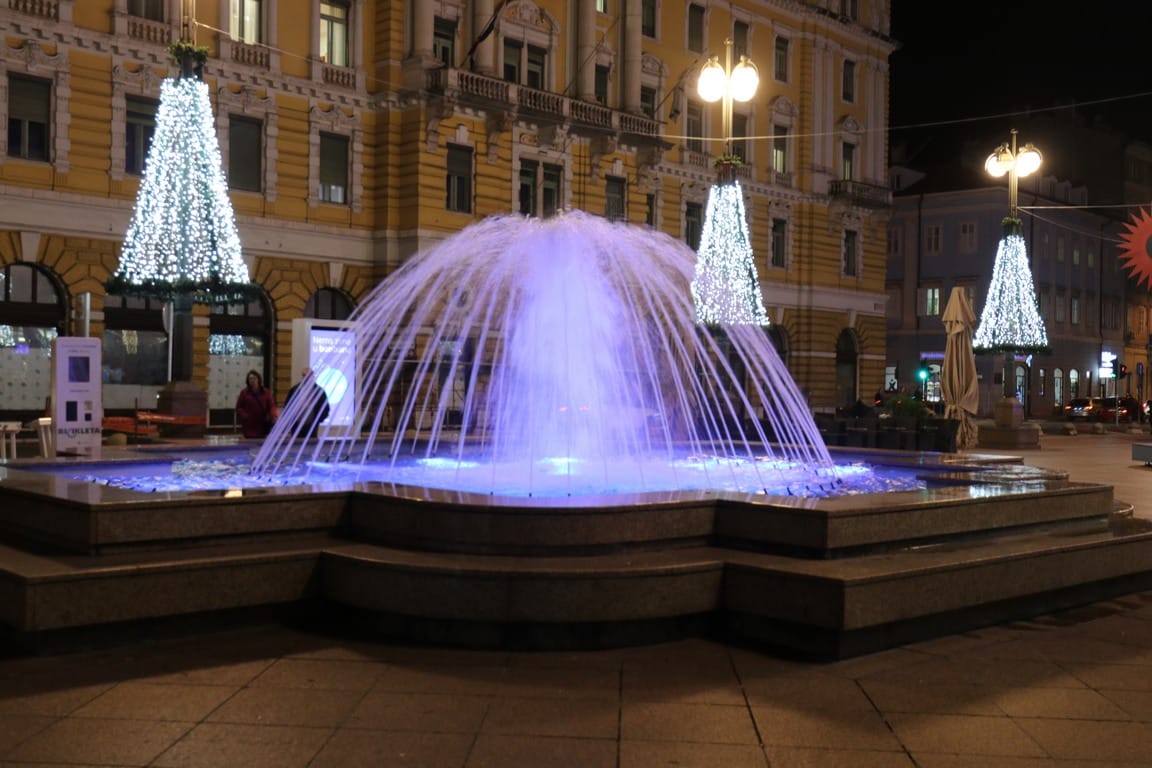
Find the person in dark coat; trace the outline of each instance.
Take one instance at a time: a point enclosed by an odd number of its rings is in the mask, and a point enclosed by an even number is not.
[[[326,392],[316,381],[313,372],[310,368],[305,368],[301,373],[301,380],[291,388],[288,394],[285,407],[292,403],[296,397],[302,398],[300,407],[304,408],[299,417],[299,434],[310,437],[315,435],[319,425],[328,418],[330,410]]]
[[[275,420],[275,406],[271,391],[263,386],[261,374],[254,370],[250,370],[247,375],[247,384],[238,397],[236,405],[237,418],[242,434],[245,438],[257,438],[267,436]]]

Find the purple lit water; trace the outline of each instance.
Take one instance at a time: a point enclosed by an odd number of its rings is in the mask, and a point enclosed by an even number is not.
[[[690,287],[696,254],[684,244],[661,233],[575,211],[544,220],[511,216],[486,218],[414,257],[372,291],[352,317],[360,364],[356,418],[348,431],[320,429],[318,439],[308,439],[300,415],[311,410],[306,401],[291,403],[253,461],[253,474],[266,479],[312,472],[378,473],[383,470],[405,482],[508,495],[550,495],[695,488],[764,490],[836,484],[840,479],[805,402],[762,326],[733,326],[711,331],[697,324]]]
[[[410,486],[509,497],[525,497],[526,491],[514,478],[492,488],[490,468],[468,460],[417,458],[368,465],[316,462],[271,476],[252,474],[250,462],[245,456],[209,459],[182,459],[171,462],[127,462],[94,468],[28,467],[32,471],[50,471],[80,481],[144,492],[234,491],[242,489],[309,485],[325,490],[352,486],[356,482],[373,482],[396,486]],[[557,465],[551,475],[538,482],[533,496],[544,499],[560,496],[597,496],[678,491],[698,491],[815,498],[925,489],[928,485],[924,468],[876,466],[857,460],[815,472],[786,468],[754,468],[740,460],[720,474],[715,471],[720,460],[699,458],[680,461],[676,486],[662,487],[649,482],[641,485],[632,478],[618,475],[610,486],[579,484],[580,473]],[[772,485],[757,485],[765,478],[772,480]]]

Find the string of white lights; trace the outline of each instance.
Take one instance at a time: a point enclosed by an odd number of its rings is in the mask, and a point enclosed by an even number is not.
[[[154,294],[226,291],[233,294],[236,286],[249,284],[249,273],[241,254],[241,245],[224,175],[210,107],[208,85],[189,76],[163,81],[154,135],[116,273],[111,282],[127,292],[138,286]],[[200,300],[233,300],[236,296],[198,296]]]
[[[1039,311],[1024,238],[1018,234],[1008,234],[1000,241],[988,294],[982,311],[979,325],[973,337],[973,348],[982,351],[1036,351],[1048,348],[1048,340],[1045,327]]]
[[[699,246],[695,277],[690,286],[697,312],[698,323],[709,325],[768,325],[748,231],[742,190],[738,182],[715,185],[711,187]]]

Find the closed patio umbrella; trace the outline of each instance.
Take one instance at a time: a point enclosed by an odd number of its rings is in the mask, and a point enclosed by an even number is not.
[[[956,439],[957,450],[963,450],[976,444],[978,438],[977,429],[973,418],[978,408],[979,399],[977,373],[973,349],[972,336],[976,319],[963,287],[953,287],[942,317],[947,335],[941,378],[942,395],[946,405],[944,414],[946,418],[958,420]]]

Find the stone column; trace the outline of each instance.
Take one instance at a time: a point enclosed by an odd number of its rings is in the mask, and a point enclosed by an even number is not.
[[[578,69],[576,75],[576,94],[579,99],[592,102],[596,100],[595,88],[596,50],[596,23],[597,13],[595,0],[580,0],[578,5],[577,50],[577,58],[575,65]]]
[[[623,110],[636,114],[641,113],[642,12],[642,0],[625,0],[623,60]]]
[[[434,10],[435,4],[426,0],[410,0],[408,6],[411,10],[411,37],[409,53],[402,63],[402,82],[405,89],[413,91],[423,91],[427,86],[427,71],[435,62],[433,55],[434,25]]]
[[[495,75],[494,46],[495,35],[491,34],[483,41],[475,44],[475,50],[473,54],[472,67],[473,71],[488,75]],[[493,14],[494,6],[493,0],[476,0],[473,9],[473,39],[477,38],[485,29]]]
[[[433,54],[434,22],[434,4],[425,0],[411,0],[412,16],[411,42],[409,58],[430,59]]]

